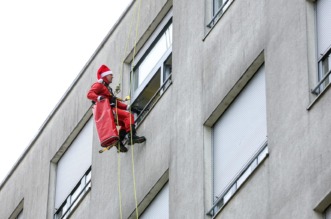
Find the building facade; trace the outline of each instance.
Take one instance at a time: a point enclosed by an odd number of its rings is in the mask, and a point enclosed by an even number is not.
[[[330,145],[331,117],[327,113],[331,105],[330,81],[331,67],[331,0],[298,0],[286,1],[258,0],[200,0],[192,2],[170,0],[134,0],[102,42],[43,125],[37,135],[0,186],[0,218],[71,218],[75,219],[106,218],[183,218],[276,219],[280,218],[317,219],[331,219],[331,152]],[[138,134],[147,137],[146,143],[128,146],[128,153],[117,153],[116,147],[101,153],[92,113],[92,105],[85,95],[96,78],[96,71],[103,63],[109,66],[114,73],[113,87],[120,85],[119,97],[131,96],[130,105],[139,111],[135,115]]]

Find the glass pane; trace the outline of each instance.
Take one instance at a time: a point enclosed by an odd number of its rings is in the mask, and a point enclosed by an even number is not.
[[[90,170],[86,177],[86,182],[84,183],[88,183],[91,179],[91,172]]]
[[[138,115],[146,113],[157,99],[158,99],[159,95],[160,94],[156,94],[156,93],[160,87],[160,83],[161,79],[160,77],[161,73],[161,69],[159,69],[149,83],[141,93],[138,98],[137,98],[133,104],[133,108],[134,108],[140,111],[144,109],[146,106],[146,109]],[[155,95],[154,99],[151,101],[151,100],[154,95]],[[152,102],[147,106],[147,105],[149,102],[150,101]],[[137,124],[139,121],[140,120],[136,120]]]
[[[148,75],[160,60],[162,57],[171,46],[172,44],[172,24],[170,24],[168,28],[163,32],[161,36],[155,44],[141,63],[134,73],[133,84],[134,90],[136,90],[146,78]]]
[[[164,65],[163,81],[163,82],[169,77],[172,72],[172,55],[170,55],[165,62]]]
[[[264,147],[266,148],[258,155],[258,163],[261,163],[266,157],[268,153],[268,147]]]
[[[252,172],[250,168],[248,168],[237,181],[238,187],[240,187],[241,186],[244,181],[245,183],[245,181],[248,177],[249,175],[250,177],[251,172]]]
[[[319,65],[319,72],[320,70],[319,77],[319,81],[323,80],[323,79],[329,72],[331,68],[331,63],[330,52],[328,55],[327,53],[320,62]],[[325,78],[323,83],[321,85],[321,89],[324,89],[330,82],[331,76]]]
[[[223,200],[224,205],[233,195],[236,191],[237,190],[237,186],[236,183],[235,183],[228,192],[224,195]]]
[[[214,0],[213,15],[217,15],[216,14],[221,7],[223,3],[223,0]]]
[[[329,0],[318,0],[317,3],[317,24],[316,22],[317,30],[317,36],[318,58],[319,58],[325,54],[328,49],[331,45],[331,30],[330,26],[331,20],[331,12],[330,14],[331,8],[331,1]]]
[[[55,202],[55,208],[59,208],[66,198],[72,191],[90,166],[92,162],[92,150],[93,128],[94,119],[90,119],[67,150],[60,160],[57,165],[56,187]]]
[[[76,189],[72,195],[71,198],[71,204],[73,204],[79,195],[82,189],[83,189],[84,183],[82,184],[81,182],[80,184],[77,188],[76,186]],[[84,180],[85,182],[85,176],[82,181]]]
[[[172,55],[170,55],[164,63],[163,70],[163,77],[162,84],[163,88],[161,92],[161,93],[170,85],[171,81],[169,79],[166,83],[167,78],[168,79],[172,72]],[[167,84],[164,84],[165,83]]]

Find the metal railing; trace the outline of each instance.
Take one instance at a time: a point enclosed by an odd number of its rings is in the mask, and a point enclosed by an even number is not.
[[[168,88],[172,83],[171,76],[172,75],[171,73],[168,77],[160,87],[151,98],[142,110],[135,120],[136,126],[140,126],[139,125],[144,119],[148,114],[153,107],[163,94]]]
[[[267,141],[265,141],[260,148],[254,155],[239,172],[234,178],[225,188],[221,194],[214,202],[214,204],[212,208],[205,214],[212,217],[216,215],[216,213],[220,211],[223,207],[236,192],[240,187],[253,172],[260,163],[267,157],[268,153],[268,147]]]
[[[66,198],[64,202],[61,205],[56,211],[54,215],[54,219],[60,219],[67,218],[67,217],[71,211],[78,203],[78,202],[88,190],[91,186],[91,167],[89,167],[89,168],[85,173],[84,175],[79,181],[74,188]],[[83,181],[84,183],[83,188],[81,188],[82,184]],[[78,192],[78,194],[74,193]]]
[[[314,89],[311,90],[312,93],[316,95],[319,95],[330,83],[330,81],[327,82],[327,79],[331,80],[330,76],[331,74],[331,69],[330,62],[331,56],[330,58],[331,52],[331,46],[322,54],[320,54],[320,58],[318,60],[318,68],[319,76],[323,76],[323,78],[319,80],[318,84],[316,85]],[[327,67],[326,71],[327,70],[326,74],[322,74],[323,69],[325,66],[326,65]]]
[[[312,93],[316,95],[320,94],[322,90],[324,90],[326,86],[325,85],[322,89],[321,87],[322,85],[326,80],[327,79],[328,79],[331,74],[331,69],[330,69],[319,82],[314,89],[311,90]]]
[[[207,27],[210,28],[215,25],[217,18],[218,20],[220,16],[223,12],[223,10],[231,0],[226,0],[214,15],[211,21],[208,23]]]

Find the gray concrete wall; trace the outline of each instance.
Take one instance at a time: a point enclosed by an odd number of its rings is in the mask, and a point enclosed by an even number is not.
[[[315,82],[314,56],[306,53],[313,50],[314,38],[308,31],[312,29],[312,3],[305,0],[279,1],[263,0],[259,1],[235,0],[212,29],[205,28],[210,19],[210,0],[201,0],[188,4],[184,1],[146,0],[141,6],[137,46],[137,53],[173,4],[173,59],[172,84],[139,127],[138,134],[146,136],[146,143],[129,147],[129,153],[116,154],[116,148],[99,155],[99,144],[96,132],[94,132],[92,166],[92,185],[91,190],[72,214],[72,218],[120,218],[119,185],[119,174],[123,218],[135,217],[134,180],[136,185],[136,195],[139,206],[145,206],[160,185],[169,177],[170,199],[170,218],[209,218],[204,214],[211,209],[211,127],[221,113],[219,107],[227,108],[226,102],[230,92],[242,77],[264,62],[266,75],[267,113],[267,123],[269,156],[256,170],[219,213],[215,218],[294,218],[321,219],[321,214],[313,209],[317,206],[323,211],[319,204],[331,192],[330,143],[330,117],[327,113],[330,107],[331,95],[327,90],[319,99],[309,93]],[[13,170],[11,174],[0,187],[0,218],[8,218],[24,198],[24,218],[52,218],[53,213],[56,163],[82,127],[91,116],[90,103],[86,98],[86,94],[92,83],[96,81],[96,71],[102,63],[107,65],[115,72],[114,88],[123,78],[121,97],[129,94],[129,76],[135,38],[135,26],[130,25],[135,19],[137,0],[110,32],[83,69],[79,76]],[[132,151],[134,156],[134,175],[132,171]],[[128,40],[130,27],[132,32]],[[125,58],[126,64],[121,65]]]
[[[316,81],[309,82],[311,74],[316,74],[308,64],[313,63],[311,55],[307,55],[309,40],[307,34],[309,18],[307,14],[307,7],[310,7],[310,2],[299,0],[295,1],[235,1],[233,4],[207,37],[205,42],[211,41],[210,50],[204,57],[211,57],[212,51],[219,62],[207,58],[205,63],[207,78],[215,79],[205,85],[207,93],[211,95],[218,93],[219,101],[205,101],[206,113],[214,109],[218,103],[239,78],[241,73],[259,51],[264,50],[267,94],[267,112],[269,157],[257,170],[218,215],[219,218],[322,218],[322,214],[313,210],[316,206],[330,191],[330,161],[326,157],[330,156],[329,144],[330,118],[327,114],[328,102],[330,97],[330,93],[325,93],[321,99],[308,111],[307,107],[317,98],[310,95],[311,84],[316,84]],[[216,46],[212,46],[218,41],[220,46],[219,53]],[[238,35],[234,36],[231,30],[235,30]],[[217,38],[211,39],[215,34]]]

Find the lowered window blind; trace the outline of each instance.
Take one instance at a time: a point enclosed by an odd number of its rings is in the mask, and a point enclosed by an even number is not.
[[[154,218],[163,219],[169,219],[169,187],[168,182],[157,195],[151,203],[146,209],[140,217],[142,219],[150,219]]]
[[[251,80],[234,101],[215,124],[213,128],[213,181],[214,197],[219,196],[233,179],[264,143],[267,135],[266,126],[266,108],[265,85],[265,81],[264,66],[262,66]]]
[[[91,165],[92,161],[92,146],[93,128],[93,124],[92,119],[90,119],[64,154],[59,161],[57,167],[56,185],[55,208],[59,208],[60,206],[86,172]]]
[[[327,49],[331,46],[331,1],[329,0],[318,0],[317,3],[317,34],[318,56],[320,59],[321,55],[321,54],[325,53]]]

